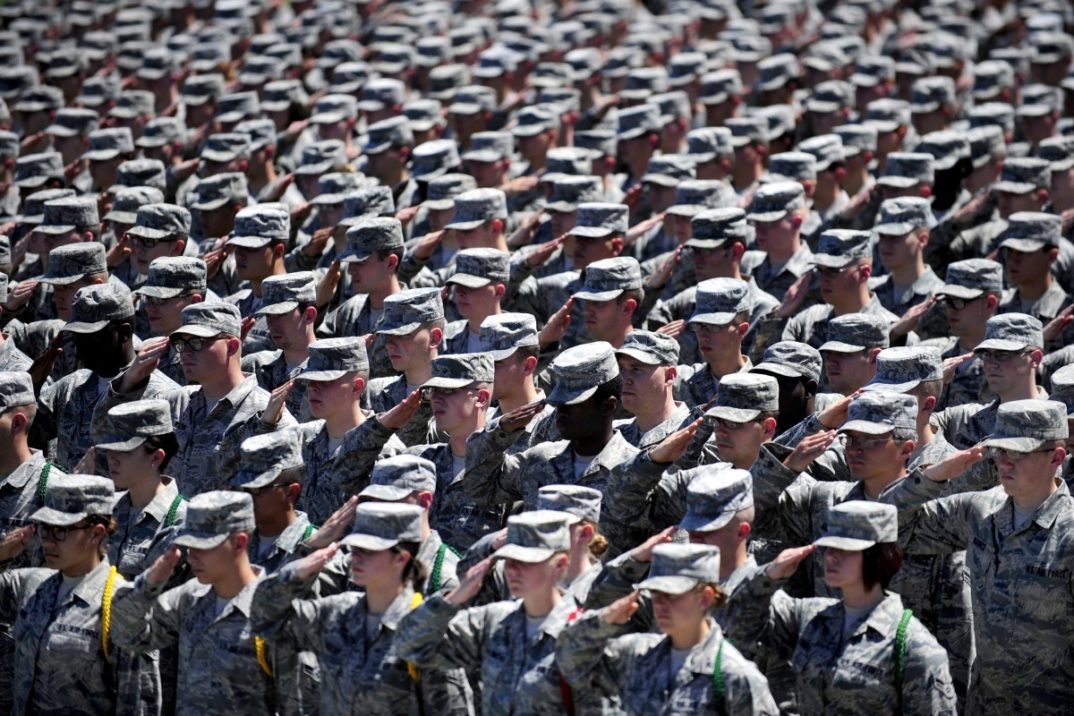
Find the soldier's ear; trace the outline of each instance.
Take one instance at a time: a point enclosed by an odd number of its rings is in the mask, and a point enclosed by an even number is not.
[[[365,390],[366,384],[366,379],[361,377],[356,377],[353,382],[352,386],[353,392],[359,395]]]

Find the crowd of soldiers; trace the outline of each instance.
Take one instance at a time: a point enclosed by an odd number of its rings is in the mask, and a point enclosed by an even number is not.
[[[0,15],[0,712],[20,715],[376,715],[1065,714],[1074,697],[1074,157],[1074,9],[1064,0],[76,0],[8,0]]]

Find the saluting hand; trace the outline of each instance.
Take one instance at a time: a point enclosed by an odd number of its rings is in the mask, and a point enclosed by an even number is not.
[[[646,563],[651,562],[653,548],[658,545],[672,542],[672,536],[677,527],[671,526],[651,536],[645,541],[633,549],[630,554],[632,559],[638,562]]]
[[[149,378],[158,365],[160,360],[167,352],[169,345],[169,338],[163,337],[147,341],[142,344],[135,359],[120,378],[118,390],[121,394],[129,392]]]
[[[626,624],[639,608],[639,599],[640,593],[635,591],[613,602],[609,605],[601,610],[601,618],[606,624],[621,625]]]
[[[444,596],[445,601],[452,605],[462,607],[478,594],[493,563],[493,557],[490,556],[470,568],[460,583],[458,587]]]
[[[966,450],[955,452],[942,460],[926,468],[922,472],[925,477],[934,482],[945,482],[966,472],[974,465],[984,459],[985,452],[983,448],[975,446]]]
[[[671,464],[685,453],[703,422],[703,418],[698,418],[683,428],[670,434],[649,451],[649,459],[656,464]]]
[[[965,363],[973,358],[973,353],[969,352],[960,355],[945,359],[943,362],[943,380],[944,384],[949,384],[953,379],[958,368]]]
[[[386,428],[393,431],[399,430],[405,426],[417,412],[421,405],[421,390],[414,390],[399,403],[378,416],[378,421]]]
[[[503,414],[500,419],[499,424],[499,428],[506,432],[514,432],[525,428],[531,421],[536,416],[545,408],[546,400],[538,400],[526,405],[525,405]]]
[[[567,300],[557,311],[550,316],[544,327],[540,331],[538,335],[539,345],[543,347],[557,343],[565,336],[571,320],[570,312],[574,302],[574,297]]]
[[[340,506],[306,542],[307,546],[316,549],[321,549],[339,541],[350,532],[355,518],[356,510],[359,500],[357,496],[352,496]]]
[[[801,472],[805,470],[831,446],[838,434],[832,430],[826,430],[803,438],[783,462],[784,466],[795,472]]]
[[[765,568],[766,573],[769,578],[775,580],[782,580],[788,578],[795,572],[802,561],[816,550],[816,545],[808,545],[803,547],[791,548],[784,550],[771,562]]]
[[[146,582],[148,586],[156,586],[165,584],[182,558],[181,550],[174,546],[154,561],[154,563],[145,571]]]
[[[294,385],[294,380],[292,379],[280,385],[271,392],[270,397],[262,414],[261,421],[266,425],[276,425],[282,416],[286,401],[292,390]]]
[[[294,574],[299,580],[304,581],[312,577],[321,571],[325,565],[338,551],[339,547],[338,543],[333,542],[327,546],[313,552],[295,563]]]
[[[9,530],[0,537],[0,562],[5,562],[15,558],[22,553],[28,543],[33,536],[35,529],[33,525],[27,525]]]

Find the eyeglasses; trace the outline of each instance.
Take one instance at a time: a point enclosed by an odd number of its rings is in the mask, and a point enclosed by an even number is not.
[[[718,428],[727,431],[735,431],[753,423],[759,422],[761,418],[753,420],[738,422],[720,418],[711,417],[705,419],[705,423],[710,427],[714,429]]]
[[[1023,350],[1016,351],[986,350],[975,351],[977,356],[983,361],[988,362],[1003,363],[1007,363],[1027,352]]]
[[[437,387],[423,388],[421,392],[422,398],[426,400],[430,400],[434,397],[448,398],[464,391],[469,392],[471,388],[468,386],[457,388],[441,388]]]
[[[690,329],[696,334],[704,334],[708,335],[720,333],[726,331],[728,328],[734,321],[733,320],[723,324],[714,324],[697,322],[690,324]]]
[[[86,524],[78,524],[70,526],[59,527],[50,525],[38,524],[37,529],[39,535],[46,540],[56,542],[61,542],[65,541],[69,534],[73,531],[87,529],[92,527],[92,525]]]
[[[209,338],[194,337],[188,338],[172,338],[170,342],[174,349],[180,354],[189,351],[196,352],[200,352],[213,343],[219,340],[226,338],[226,336],[217,336]]]
[[[987,456],[994,461],[1000,459],[1012,462],[1020,462],[1030,455],[1042,453],[1051,453],[1055,448],[1047,448],[1030,451],[1019,451],[1002,448],[990,447],[986,449]]]
[[[846,434],[846,447],[855,449],[868,450],[880,447],[890,442],[893,438],[891,434],[880,437],[865,438],[854,435]]]
[[[950,296],[944,296],[942,299],[946,305],[955,310],[963,310],[968,304],[981,298],[979,297],[967,299]]]
[[[169,243],[174,240],[170,237],[158,238],[147,237],[139,235],[131,236],[133,242],[149,250],[153,249],[162,243]]]
[[[838,275],[852,268],[856,268],[857,264],[853,262],[841,267],[830,267],[817,265],[813,268],[819,275],[833,277]]]

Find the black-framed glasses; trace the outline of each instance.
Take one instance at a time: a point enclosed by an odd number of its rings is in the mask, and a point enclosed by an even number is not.
[[[37,531],[41,538],[50,541],[57,542],[61,542],[65,541],[70,533],[77,530],[90,529],[93,525],[83,523],[69,526],[57,526],[42,524],[37,524]]]
[[[183,353],[188,351],[199,352],[203,350],[208,346],[217,341],[226,338],[226,336],[219,335],[214,337],[204,338],[200,337],[176,338],[172,338],[170,342],[174,349],[179,353]]]
[[[983,349],[974,353],[984,362],[1007,363],[1026,353],[1025,349],[1012,351]]]
[[[465,386],[458,388],[445,388],[437,387],[421,388],[421,394],[423,399],[430,400],[434,397],[448,398],[464,391],[469,392],[471,386]]]
[[[857,266],[857,264],[853,262],[840,267],[834,267],[815,265],[814,268],[818,275],[832,277],[836,276],[848,270]]]
[[[972,302],[977,300],[982,297],[969,298],[969,299],[950,296],[944,296],[942,299],[946,305],[955,310],[962,310]]]
[[[1054,447],[1028,451],[1020,451],[1003,448],[993,447],[987,447],[986,452],[987,456],[994,461],[1002,458],[1007,461],[1014,462],[1019,462],[1030,455],[1042,453],[1050,453],[1055,449]]]

